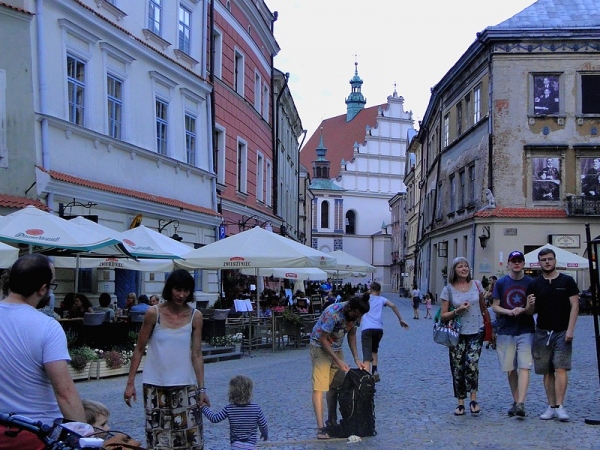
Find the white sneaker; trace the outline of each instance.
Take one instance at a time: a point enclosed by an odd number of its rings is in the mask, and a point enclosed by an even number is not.
[[[565,422],[569,421],[569,417],[564,408],[561,404],[558,408],[555,408],[555,413],[558,418],[561,422]]]
[[[550,406],[548,406],[546,410],[543,414],[539,415],[542,420],[549,420],[553,419],[556,415],[556,411],[557,409]]]

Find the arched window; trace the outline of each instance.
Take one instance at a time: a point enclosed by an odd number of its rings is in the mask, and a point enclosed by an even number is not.
[[[345,219],[345,234],[353,235],[356,234],[356,214],[354,211],[350,210],[346,212]]]
[[[317,167],[316,170],[316,176],[317,178],[321,178],[321,167]]]
[[[329,202],[324,200],[321,204],[321,228],[329,228]]]

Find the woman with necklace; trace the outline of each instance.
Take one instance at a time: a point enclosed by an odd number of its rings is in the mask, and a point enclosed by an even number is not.
[[[453,380],[454,397],[458,399],[458,405],[454,411],[454,415],[465,415],[464,403],[468,393],[470,397],[470,412],[475,415],[480,413],[480,408],[477,402],[477,395],[479,370],[478,366],[483,342],[483,315],[487,314],[487,310],[483,304],[482,287],[478,280],[472,280],[468,261],[463,257],[458,257],[454,259],[448,274],[448,285],[444,287],[440,296],[442,301],[441,308],[441,317],[445,322],[459,317],[461,325],[459,340],[457,346],[449,348],[450,364]]]
[[[170,274],[163,289],[162,296],[165,302],[151,307],[146,312],[133,355],[124,396],[125,401],[129,407],[131,399],[136,401],[135,376],[145,349],[148,347],[143,373],[143,397],[145,410],[147,449],[173,449],[200,450],[204,448],[201,415],[197,415],[198,406],[210,405],[204,383],[204,364],[202,354],[202,314],[187,303],[194,301],[194,278],[185,270],[179,269]]]

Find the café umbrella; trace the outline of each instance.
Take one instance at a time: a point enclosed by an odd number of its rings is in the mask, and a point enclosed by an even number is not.
[[[370,264],[360,259],[341,250],[335,250],[327,254],[335,258],[337,262],[335,267],[326,269],[329,274],[343,273],[344,274],[350,272],[359,273],[375,273],[377,269]]]
[[[131,255],[137,258],[172,259],[181,259],[185,255],[194,250],[189,246],[151,229],[141,225],[125,231],[120,234],[124,246]]]
[[[15,262],[18,257],[19,253],[19,249],[5,244],[0,243],[0,268],[7,268],[11,266]]]

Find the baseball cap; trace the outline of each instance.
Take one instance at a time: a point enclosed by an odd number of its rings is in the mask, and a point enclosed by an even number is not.
[[[522,252],[518,251],[512,251],[508,256],[508,262],[509,262],[514,259],[520,259],[525,260],[524,254]]]

